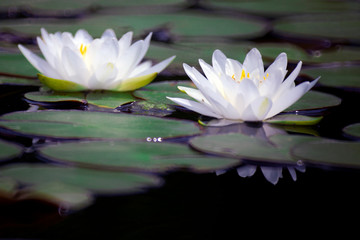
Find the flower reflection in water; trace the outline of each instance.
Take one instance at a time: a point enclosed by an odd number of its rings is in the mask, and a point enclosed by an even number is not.
[[[240,133],[248,136],[252,136],[256,138],[268,141],[271,136],[278,135],[287,135],[288,133],[283,129],[278,126],[273,125],[264,123],[265,124],[245,123],[238,124],[234,124],[226,126],[218,127],[208,127],[206,130],[206,134],[212,135],[217,134]],[[306,168],[302,162],[298,162],[297,165],[292,166],[274,165],[270,164],[266,165],[256,164],[246,164],[242,165],[236,169],[237,173],[240,177],[249,177],[253,176],[258,168],[259,167],[266,180],[275,185],[278,183],[279,179],[283,177],[283,168],[287,169],[292,179],[295,181],[297,180],[297,176],[296,171],[305,172]],[[219,175],[224,174],[227,170],[216,171],[216,174]]]

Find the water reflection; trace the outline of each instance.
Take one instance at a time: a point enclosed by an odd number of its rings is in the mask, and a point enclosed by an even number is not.
[[[270,141],[269,139],[271,136],[280,134],[283,135],[288,135],[288,132],[306,133],[307,134],[315,132],[308,127],[300,126],[302,127],[293,126],[290,128],[284,126],[274,125],[266,123],[245,123],[235,123],[230,125],[222,126],[215,126],[207,127],[204,134],[213,135],[220,134],[239,133],[257,138],[263,140]],[[273,165],[245,164],[241,166],[236,169],[239,176],[244,178],[253,176],[259,167],[261,171],[266,180],[275,185],[278,183],[279,179],[283,177],[283,170],[286,168],[292,178],[295,182],[297,180],[297,176],[296,171],[305,172],[306,168],[301,162],[298,164],[293,166]],[[222,170],[220,171],[216,171],[216,175],[220,175],[226,172],[226,170]]]

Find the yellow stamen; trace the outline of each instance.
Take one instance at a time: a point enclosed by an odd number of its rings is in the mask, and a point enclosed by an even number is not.
[[[84,44],[81,44],[80,49],[80,53],[84,56],[87,50],[87,46],[84,46]]]
[[[233,80],[237,80],[235,78],[235,74],[233,74],[232,77]]]
[[[244,77],[245,79],[245,70],[243,69],[240,77],[240,82]]]

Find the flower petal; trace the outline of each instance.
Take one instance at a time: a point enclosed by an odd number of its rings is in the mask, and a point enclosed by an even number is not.
[[[265,117],[270,110],[272,106],[272,102],[269,98],[265,97],[260,97],[251,103],[251,106],[256,116],[259,120],[264,120],[265,118]]]
[[[119,48],[119,55],[121,55],[130,47],[133,35],[133,32],[128,32],[122,36],[119,40],[118,42]]]
[[[215,89],[224,96],[225,95],[224,90],[223,84],[218,73],[214,70],[214,68],[201,59],[199,59],[199,63],[206,77],[211,84],[216,88],[213,89]]]
[[[89,77],[89,72],[82,58],[68,47],[65,47],[62,52],[62,64],[64,68],[66,78],[65,76],[64,80],[66,80],[71,81],[77,83],[87,86],[87,82]]]
[[[178,89],[183,92],[184,92],[188,95],[194,99],[199,102],[205,103],[206,101],[207,105],[209,103],[208,101],[200,91],[196,89],[188,87],[178,86]]]
[[[217,49],[217,50],[214,51],[212,57],[212,64],[214,69],[218,74],[221,73],[225,73],[225,67],[227,58],[226,58],[225,54],[221,51]]]
[[[166,97],[170,100],[188,109],[204,115],[217,118],[221,118],[221,116],[213,112],[213,111],[203,104],[193,101],[185,99],[179,98]]]
[[[278,182],[279,178],[282,178],[282,167],[274,167],[262,166],[260,167],[265,178],[271,183],[275,185]]]
[[[292,105],[293,104],[297,101],[308,91],[315,85],[319,78],[316,79],[310,83],[311,82],[304,82],[297,86],[285,92],[273,102],[273,106],[272,108],[267,115],[266,118],[270,118],[281,112]]]
[[[83,29],[79,29],[76,33],[74,37],[78,43],[79,41],[80,45],[82,43],[86,45],[92,42],[93,40],[92,36],[85,30]]]
[[[148,74],[155,73],[159,73],[165,69],[175,58],[177,56],[173,56],[164,60],[149,68],[144,71],[139,73],[136,75],[135,76],[147,75]]]
[[[242,166],[241,166],[236,169],[239,176],[244,177],[249,177],[254,176],[252,175],[256,172],[257,166],[255,165],[244,165]]]
[[[149,61],[142,62],[142,63],[136,66],[134,70],[133,70],[129,76],[129,78],[137,76],[149,69],[151,68],[152,64],[152,63],[149,59]]]
[[[106,87],[106,89],[117,91],[132,91],[136,89],[140,88],[148,84],[154,79],[155,79],[157,75],[156,71],[155,73],[151,73],[147,75],[143,75],[136,77],[126,79],[119,81],[121,82],[116,82],[113,84]]]
[[[115,38],[116,40],[116,35],[113,29],[106,29],[103,33],[101,37],[102,38]]]
[[[264,66],[260,52],[256,48],[252,48],[247,54],[243,63],[243,67],[247,70],[246,71],[251,73],[258,70],[260,75],[262,75],[264,72]]]
[[[281,84],[276,93],[273,97],[272,100],[275,101],[283,94],[283,92],[287,90],[293,86],[294,86],[294,82],[300,72],[302,66],[302,62],[300,61],[292,72]]]
[[[44,60],[35,54],[33,53],[25,47],[21,45],[18,45],[19,48],[22,53],[26,58],[38,71],[47,76],[53,78],[61,78],[59,74],[57,73],[55,69],[54,69]]]

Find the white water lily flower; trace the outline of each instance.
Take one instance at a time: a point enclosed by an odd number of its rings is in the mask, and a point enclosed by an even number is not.
[[[199,62],[205,76],[194,68],[184,64],[185,71],[198,89],[183,87],[179,87],[180,90],[186,93],[197,101],[195,101],[179,98],[167,98],[178,104],[191,110],[210,117],[239,121],[261,121],[272,117],[281,112],[293,104],[315,85],[319,78],[311,82],[304,82],[296,86],[294,82],[300,71],[302,64],[301,60],[297,65],[293,72],[284,80],[287,70],[287,54],[281,53],[269,67],[264,72],[264,66],[260,52],[254,47],[246,56],[243,64],[235,60],[228,58],[219,50],[215,50],[212,57],[212,67],[200,58]]]
[[[140,63],[148,50],[152,33],[151,33],[144,39],[131,44],[133,32],[129,32],[125,34],[118,40],[113,29],[107,29],[100,38],[93,39],[88,32],[82,29],[78,30],[74,36],[68,32],[49,34],[43,27],[41,30],[41,38],[37,36],[37,43],[45,59],[41,58],[20,44],[19,48],[28,61],[40,72],[46,77],[40,75],[39,79],[49,87],[55,90],[93,90],[99,89],[121,91],[130,91],[141,87],[151,82],[156,76],[160,72],[169,65],[175,56],[169,58],[153,66],[150,60]]]

